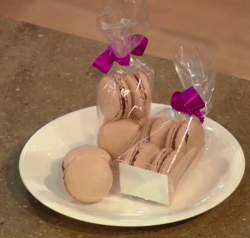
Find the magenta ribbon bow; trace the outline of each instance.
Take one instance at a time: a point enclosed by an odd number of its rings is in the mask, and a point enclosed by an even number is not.
[[[204,112],[201,112],[201,108],[202,110],[205,106],[205,104],[203,100],[200,96],[199,94],[194,87],[191,87],[182,92],[175,92],[172,96],[171,101],[171,105],[173,109],[180,112],[185,113],[192,116],[193,115],[197,117],[201,122],[202,124],[204,121]]]
[[[105,74],[108,73],[114,62],[116,62],[120,65],[124,66],[128,66],[130,63],[130,55],[140,56],[143,55],[148,43],[148,39],[147,38],[143,36],[141,41],[139,45],[132,50],[129,54],[122,58],[117,57],[114,52],[111,46],[110,45],[104,53],[103,53],[94,61],[93,66],[97,68]],[[133,47],[133,44],[136,44],[136,37],[138,36],[134,35],[131,39],[130,43]]]

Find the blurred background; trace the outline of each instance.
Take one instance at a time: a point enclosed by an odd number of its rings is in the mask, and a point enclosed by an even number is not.
[[[172,59],[175,48],[179,45],[192,44],[205,44],[213,55],[217,63],[219,71],[234,76],[250,80],[250,16],[249,12],[250,8],[250,0],[205,0],[148,0],[148,5],[151,27],[147,35],[150,41],[147,51],[148,54],[165,58]],[[96,26],[95,19],[101,7],[101,0],[0,0],[0,15],[57,30],[95,40],[106,42],[105,38],[96,30]]]

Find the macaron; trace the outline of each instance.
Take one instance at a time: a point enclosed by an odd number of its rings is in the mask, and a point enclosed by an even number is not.
[[[205,135],[204,130],[200,121],[194,117],[190,117],[189,119],[179,121],[179,122],[175,123],[173,127],[170,130],[167,136],[166,141],[166,147],[169,147],[175,150],[180,150],[184,153],[186,153],[191,149],[195,148],[202,149],[205,145]]]
[[[151,118],[153,119],[149,119],[142,128],[140,136],[140,140],[150,140],[150,134],[152,125],[155,119],[156,118]]]
[[[175,123],[170,129],[166,137],[166,141],[165,146],[166,148],[170,148],[175,149],[175,141],[177,133],[182,124],[186,121],[185,120],[181,120],[176,122]]]
[[[95,155],[93,156],[98,156],[108,163],[109,165],[111,162],[111,156],[104,150],[100,148],[94,146],[88,145],[83,145],[69,151],[64,158],[63,165],[63,170],[65,169],[72,160],[78,157],[83,155],[90,156]]]
[[[117,75],[112,75],[114,76],[107,76],[103,78],[102,79],[99,84],[98,89],[97,104],[103,117],[104,122],[115,120],[118,120],[122,118],[127,118],[132,108],[132,100],[129,87],[128,86],[126,82],[121,76]]]
[[[156,144],[160,149],[163,149],[165,146],[166,139],[167,135],[171,128],[174,124],[174,121],[167,117],[161,117],[156,119],[155,119],[153,123],[152,124],[150,134],[150,140],[151,142]]]
[[[131,115],[136,117],[138,119],[149,116],[152,98],[152,90],[149,83],[147,76],[142,72],[136,72],[132,74],[128,74],[124,76],[125,80],[129,87],[131,96],[132,98],[133,105],[131,113]]]
[[[185,166],[180,166],[182,167],[181,171],[178,167],[181,163],[183,165],[184,154],[180,151],[175,151],[170,148],[164,148],[158,153],[153,162],[150,170],[154,171],[155,172],[167,174],[171,172],[174,168],[177,168],[182,175],[187,168],[187,163],[188,162],[184,161]]]
[[[184,154],[188,154],[188,164],[191,165],[194,160],[204,147],[205,145],[205,133],[201,123],[199,120],[193,117],[188,118],[190,119],[182,120],[180,121],[175,123],[175,124],[170,130],[167,136],[166,141],[166,147],[169,147],[175,150],[181,151]]]
[[[162,166],[165,161],[173,151],[171,148],[165,148],[163,149],[158,153],[150,167],[150,170],[155,172],[159,172]]]
[[[111,156],[113,160],[114,160],[120,156],[128,150],[128,149],[135,140],[141,129],[140,125],[135,121],[130,119],[123,119],[121,120],[108,122],[105,124],[99,129],[98,136],[97,141],[98,139],[98,146],[109,153]]]
[[[125,154],[123,159],[123,163],[128,164],[133,166],[138,167],[145,169],[148,169],[151,165],[151,164],[154,160],[155,157],[159,151],[159,149],[155,144],[148,141],[141,141],[143,142],[139,142],[129,149],[127,153]]]
[[[168,133],[173,126],[175,122],[168,117],[159,117],[157,118],[153,118],[148,121],[144,126],[141,133],[141,138],[139,139],[147,139],[151,142],[155,144],[160,148],[158,149],[162,149],[165,147],[166,139]]]
[[[99,201],[109,194],[108,193],[111,189],[113,181],[113,175],[110,167],[108,163],[100,157],[93,155],[85,155],[78,157],[74,159],[65,167],[64,176],[64,184],[67,191],[72,197],[81,202],[86,203],[94,203]]]
[[[168,177],[168,189],[170,193],[170,197],[174,198],[173,197],[178,185],[180,180],[188,168],[188,162],[184,154],[180,151],[175,151],[169,148],[163,148],[157,155],[150,169],[152,171],[167,175]]]

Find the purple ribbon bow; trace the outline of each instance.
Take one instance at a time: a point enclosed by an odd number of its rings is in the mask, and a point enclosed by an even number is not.
[[[104,53],[103,53],[94,61],[93,66],[97,68],[105,74],[108,73],[114,62],[116,62],[120,65],[124,66],[128,66],[130,63],[130,55],[140,56],[143,55],[148,43],[148,39],[146,37],[142,36],[142,39],[139,45],[132,50],[129,54],[122,58],[117,57],[113,51],[112,47],[110,45],[107,49]],[[130,43],[132,46],[138,42],[136,42],[138,35],[134,35],[131,39]]]
[[[205,107],[205,104],[203,100],[200,96],[199,94],[194,87],[191,87],[182,92],[175,92],[172,96],[171,101],[171,105],[173,109],[180,112],[185,113],[189,115],[193,115],[197,117],[201,122],[202,124],[204,121],[204,113],[200,111]]]

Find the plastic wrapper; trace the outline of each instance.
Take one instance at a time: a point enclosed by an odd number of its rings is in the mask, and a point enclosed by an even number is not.
[[[175,67],[184,88],[184,92],[176,92],[172,95],[171,102],[172,107],[152,116],[145,124],[130,148],[113,163],[114,177],[114,192],[127,195],[133,198],[137,198],[162,204],[167,206],[171,205],[181,182],[187,172],[193,169],[199,162],[208,148],[209,134],[206,130],[203,124],[206,114],[211,110],[213,102],[213,94],[215,86],[216,72],[216,68],[214,60],[206,48],[198,48],[194,47],[188,48],[179,47],[176,52],[174,60]]]
[[[99,119],[100,127],[98,134],[98,146],[109,152],[113,159],[117,158],[126,151],[134,140],[149,117],[151,107],[154,78],[154,70],[145,62],[141,59],[149,40],[144,36],[149,26],[146,1],[142,0],[118,0],[116,1],[103,1],[104,7],[97,19],[97,29],[109,40],[110,45],[106,51],[97,58],[93,65],[104,73],[98,85],[97,94],[97,114]]]

